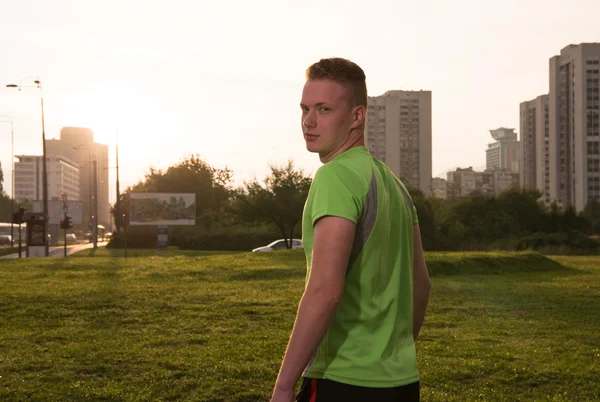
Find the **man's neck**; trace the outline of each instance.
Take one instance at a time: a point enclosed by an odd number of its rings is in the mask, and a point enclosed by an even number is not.
[[[363,146],[365,146],[364,136],[364,132],[360,131],[353,131],[350,135],[346,141],[342,145],[332,152],[326,155],[319,155],[322,163],[324,164],[329,162],[337,156],[352,148]]]

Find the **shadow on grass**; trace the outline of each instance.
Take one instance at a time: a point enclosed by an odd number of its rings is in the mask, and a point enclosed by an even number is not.
[[[134,258],[157,257],[162,257],[166,258],[173,257],[201,257],[217,255],[236,254],[242,254],[238,251],[218,251],[196,250],[182,250],[176,247],[169,247],[165,250],[151,249],[127,249],[127,258],[125,249],[100,247],[96,250],[90,249],[86,249],[73,254],[74,257],[89,257],[93,256],[98,257],[127,259]]]
[[[233,281],[241,281],[264,280],[275,280],[297,278],[305,278],[306,272],[302,270],[298,269],[284,269],[280,268],[278,269],[256,269],[244,271],[243,273],[236,274],[229,276],[229,279]]]
[[[431,253],[426,256],[427,264],[430,275],[435,276],[492,274],[497,275],[516,273],[514,274],[552,272],[573,274],[579,271],[561,264],[539,253],[517,253],[513,254],[505,253]]]

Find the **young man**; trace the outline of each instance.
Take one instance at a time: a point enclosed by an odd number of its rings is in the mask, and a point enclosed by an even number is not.
[[[294,327],[272,396],[271,402],[292,402],[296,383],[301,376],[305,377],[296,401],[317,402],[419,401],[419,381],[414,343],[424,319],[429,296],[430,280],[424,260],[416,211],[405,187],[384,164],[372,157],[364,145],[367,93],[364,72],[359,66],[345,59],[334,58],[321,60],[309,67],[301,101],[303,133],[308,151],[318,153],[323,166],[317,171],[308,196],[303,215],[303,241],[308,265],[307,282],[299,307]]]

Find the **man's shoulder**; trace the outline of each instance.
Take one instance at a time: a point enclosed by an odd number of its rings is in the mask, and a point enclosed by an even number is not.
[[[360,180],[361,177],[366,177],[372,174],[372,168],[370,164],[370,156],[367,154],[368,160],[360,161],[364,163],[360,163],[355,159],[336,159],[321,166],[317,171],[314,178],[333,179],[345,181],[346,180]]]
[[[351,167],[348,164],[335,160],[325,164],[318,168],[315,177],[332,177],[345,175],[351,173],[352,171]]]

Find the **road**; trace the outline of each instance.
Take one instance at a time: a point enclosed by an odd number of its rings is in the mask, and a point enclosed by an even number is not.
[[[93,248],[93,243],[84,243],[86,244],[68,245],[67,248],[67,254],[70,255],[86,249]],[[64,246],[58,246],[56,247],[50,247],[49,252],[49,257],[57,258],[60,257],[64,257]],[[18,258],[18,253],[2,256],[0,259],[14,259]],[[98,242],[98,247],[106,246],[107,242]],[[25,247],[23,247],[22,252],[22,257],[25,258]]]

